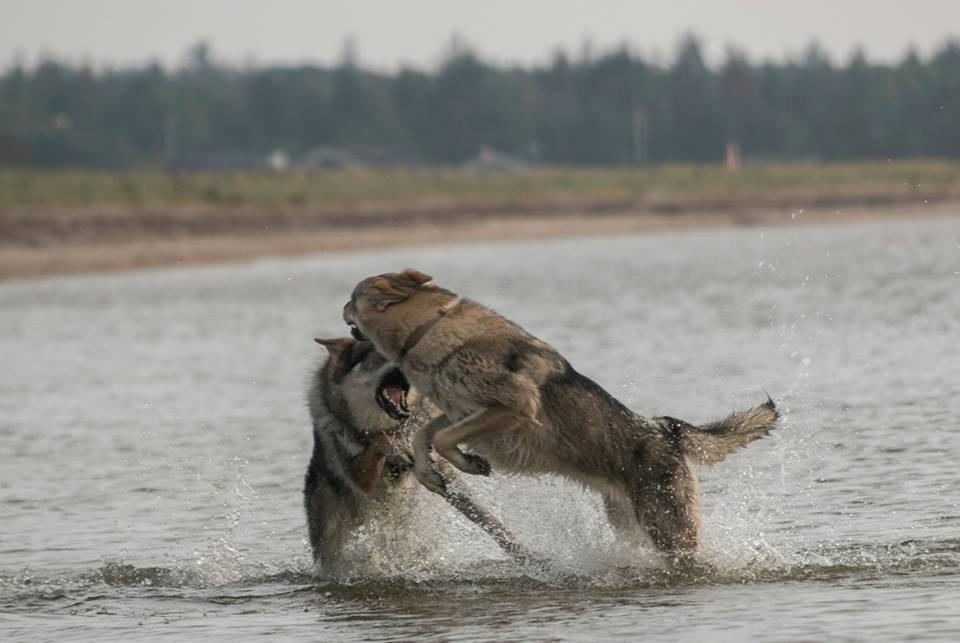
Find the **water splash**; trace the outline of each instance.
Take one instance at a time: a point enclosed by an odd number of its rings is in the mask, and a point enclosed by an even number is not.
[[[360,575],[350,578],[331,578],[307,563],[266,571],[248,573],[226,584],[211,583],[209,575],[199,574],[189,565],[174,567],[140,567],[124,563],[108,563],[95,570],[41,577],[25,571],[14,574],[0,574],[0,586],[8,608],[16,599],[34,606],[38,603],[74,605],[78,602],[101,598],[112,589],[134,589],[161,594],[170,589],[193,590],[198,599],[217,601],[231,595],[252,598],[303,589],[347,596],[355,593],[434,592],[456,587],[493,591],[501,589],[600,589],[611,590],[671,588],[695,586],[796,581],[831,581],[843,578],[852,582],[915,575],[953,575],[960,571],[960,538],[937,540],[911,540],[878,544],[862,543],[817,546],[806,550],[785,553],[759,547],[751,559],[734,561],[709,552],[700,564],[679,570],[650,559],[638,563],[598,566],[595,559],[574,574],[569,571],[553,573],[520,569],[508,561],[486,560],[457,569],[435,570],[433,574],[404,575]]]

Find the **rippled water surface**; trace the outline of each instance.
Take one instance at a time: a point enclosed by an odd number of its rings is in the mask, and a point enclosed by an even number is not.
[[[242,265],[0,283],[0,635],[3,639],[204,638],[242,639],[269,634],[313,640],[581,639],[881,639],[960,638],[960,220],[734,229],[558,241],[487,244],[260,262]],[[435,275],[439,283],[497,308],[561,350],[576,366],[644,415],[671,414],[697,423],[762,400],[766,389],[787,411],[778,432],[702,473],[705,534],[703,567],[680,577],[663,567],[650,550],[615,542],[592,495],[560,480],[470,479],[467,483],[532,547],[546,554],[563,574],[517,569],[483,534],[418,488],[415,534],[382,524],[354,543],[350,573],[333,578],[310,566],[299,490],[312,442],[302,393],[309,370],[320,357],[312,336],[343,334],[339,311],[357,279],[410,265]]]

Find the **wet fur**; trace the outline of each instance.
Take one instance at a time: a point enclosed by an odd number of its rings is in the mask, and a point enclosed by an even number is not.
[[[344,318],[375,344],[380,352],[400,367],[410,381],[443,410],[446,417],[421,429],[414,440],[417,479],[430,489],[442,489],[443,481],[431,467],[430,447],[454,466],[468,473],[487,474],[492,467],[510,473],[533,475],[554,472],[601,492],[612,525],[619,531],[634,533],[642,528],[660,551],[683,558],[697,549],[700,527],[697,478],[691,465],[714,463],[774,428],[778,414],[772,401],[701,428],[670,417],[646,418],[631,411],[589,378],[577,372],[556,350],[488,308],[432,284],[428,276],[413,270],[370,277],[358,284],[344,311]],[[470,453],[461,452],[460,443],[469,447]]]
[[[304,499],[311,547],[315,560],[324,565],[334,564],[341,559],[344,546],[362,525],[396,507],[417,490],[411,472],[413,464],[410,442],[414,432],[436,414],[436,409],[419,399],[415,390],[409,391],[408,402],[414,415],[403,421],[392,419],[374,402],[375,387],[390,364],[368,343],[345,339],[322,340],[330,355],[313,375],[308,393],[308,404],[313,424],[314,448],[305,478]],[[480,505],[459,485],[452,484],[456,478],[448,466],[441,470],[448,487],[443,496],[452,506],[485,531],[514,559],[526,563],[535,561],[498,519]],[[408,522],[416,517],[401,509],[400,517]],[[398,528],[414,529],[411,522]]]

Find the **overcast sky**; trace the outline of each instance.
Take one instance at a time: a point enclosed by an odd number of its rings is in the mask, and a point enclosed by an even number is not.
[[[0,0],[0,66],[5,68],[18,59],[31,64],[44,54],[103,66],[158,60],[167,65],[179,65],[188,46],[200,40],[208,40],[217,56],[234,63],[335,62],[348,35],[355,41],[361,65],[390,70],[405,65],[434,66],[455,32],[492,62],[542,63],[559,47],[576,54],[588,38],[598,52],[624,42],[637,52],[670,57],[682,33],[692,31],[703,37],[709,55],[716,60],[730,42],[739,45],[754,58],[779,58],[799,51],[816,38],[835,59],[844,60],[858,44],[874,59],[895,60],[912,44],[924,55],[950,36],[960,36],[960,0],[699,0],[646,1],[594,0],[349,0],[341,2],[311,0]]]

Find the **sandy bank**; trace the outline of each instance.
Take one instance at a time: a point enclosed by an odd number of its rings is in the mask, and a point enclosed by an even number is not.
[[[489,212],[454,211],[425,216],[406,213],[331,219],[304,213],[279,213],[156,212],[150,213],[100,212],[1,213],[0,223],[0,279],[56,274],[237,261],[261,257],[344,252],[402,245],[434,245],[442,243],[598,235],[716,226],[788,225],[874,219],[960,215],[960,201],[945,199],[934,202],[900,202],[863,205],[820,203],[802,210],[773,207],[675,210],[656,212],[632,211],[604,208],[553,212],[500,210]]]

